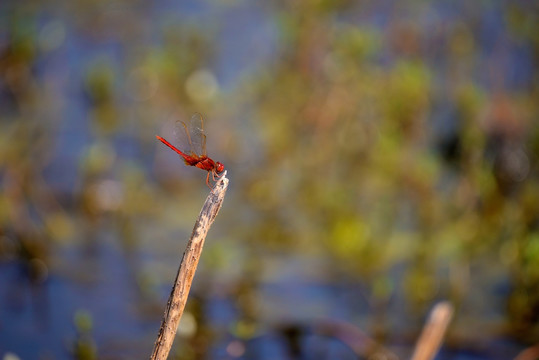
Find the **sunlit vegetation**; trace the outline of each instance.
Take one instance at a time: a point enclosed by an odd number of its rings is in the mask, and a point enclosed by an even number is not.
[[[17,322],[32,298],[58,327],[36,330],[31,336],[62,344],[63,353],[82,359],[149,354],[180,257],[207,190],[204,172],[184,166],[180,159],[154,139],[156,134],[170,138],[175,120],[187,120],[196,110],[205,114],[209,154],[226,165],[231,183],[220,217],[210,232],[187,310],[189,318],[173,350],[177,359],[217,358],[219,351],[238,358],[259,352],[256,343],[270,334],[290,340],[321,318],[344,319],[389,348],[396,343],[410,349],[428,311],[437,300],[448,299],[457,309],[446,341],[452,350],[472,348],[488,357],[500,338],[514,343],[507,355],[539,339],[539,101],[539,17],[533,2],[407,2],[392,6],[376,2],[322,1],[286,2],[258,5],[241,2],[208,3],[194,9],[187,6],[80,1],[78,6],[25,2],[0,5],[0,253],[2,318]],[[55,354],[60,350],[39,342],[29,356]],[[0,329],[0,340],[27,337],[17,327],[8,338]],[[24,319],[27,328],[49,325],[38,320]],[[0,349],[24,354],[0,341]]]

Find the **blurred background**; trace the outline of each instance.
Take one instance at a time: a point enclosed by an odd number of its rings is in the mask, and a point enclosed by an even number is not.
[[[205,115],[209,156],[224,163],[231,182],[224,205],[209,234],[170,359],[408,359],[431,307],[445,298],[455,306],[455,316],[438,359],[510,359],[539,340],[539,75],[539,5],[532,1],[274,1],[61,1],[13,0],[0,2],[0,356],[4,359],[129,359],[149,357],[172,284],[195,219],[208,193],[204,172],[184,165],[180,158],[154,138],[157,133],[174,143],[173,125],[198,111]],[[373,341],[384,347],[373,352]]]

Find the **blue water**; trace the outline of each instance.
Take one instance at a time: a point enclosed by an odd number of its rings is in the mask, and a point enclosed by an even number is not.
[[[149,247],[131,251],[106,231],[96,233],[96,238],[74,244],[52,244],[48,252],[54,255],[44,281],[33,281],[25,260],[7,258],[0,261],[0,356],[10,352],[24,359],[52,358],[72,359],[75,341],[86,338],[94,343],[100,358],[144,358],[150,353],[169,291],[168,286],[153,288],[152,277],[146,278],[142,268],[160,263]],[[375,327],[367,318],[371,310],[368,298],[369,290],[357,283],[329,284],[284,276],[255,284],[253,293],[257,298],[260,313],[267,327],[255,330],[242,337],[231,330],[235,322],[249,315],[241,313],[235,292],[207,293],[203,285],[194,285],[193,297],[200,297],[207,324],[215,330],[217,340],[208,348],[209,359],[231,358],[229,344],[239,340],[238,359],[352,359],[356,358],[351,348],[337,338],[318,333],[312,323],[315,317],[345,321],[360,326],[366,332]],[[19,15],[22,31],[25,23],[37,31],[52,21],[60,21],[65,29],[65,39],[60,47],[49,53],[38,53],[31,69],[39,81],[51,80],[64,105],[61,120],[51,120],[44,125],[53,133],[54,147],[52,159],[43,172],[46,182],[60,194],[71,194],[80,186],[81,174],[79,164],[85,150],[95,139],[89,114],[93,105],[84,90],[86,71],[103,60],[115,75],[118,94],[127,75],[124,68],[131,55],[121,36],[102,37],[98,30],[78,22],[84,15],[65,5],[40,5]],[[213,71],[223,91],[232,93],[243,77],[263,71],[268,64],[277,61],[283,43],[273,13],[263,3],[237,2],[221,6],[199,1],[157,1],[147,5],[136,4],[131,10],[149,22],[143,30],[140,45],[159,46],[163,41],[163,28],[176,22],[188,22],[202,33],[211,33],[215,56],[204,65]],[[480,59],[486,63],[493,57],[502,54],[501,79],[506,88],[516,92],[529,90],[536,80],[532,47],[528,43],[509,31],[504,15],[510,2],[496,1],[491,5],[477,4],[463,1],[436,1],[423,13],[406,12],[402,14],[428,32],[440,25],[461,21],[472,23]],[[446,346],[437,359],[511,359],[525,346],[506,339],[493,339],[485,344],[467,344],[463,347]],[[352,9],[335,16],[336,20],[356,25],[359,21],[384,30],[394,15],[393,2],[383,1]],[[413,347],[413,338],[402,335],[409,324],[403,298],[388,299],[388,308],[398,334],[390,334],[389,348],[405,357]],[[137,124],[133,118],[125,122],[126,131],[116,135],[115,155],[125,159],[144,159],[143,164],[151,164],[152,156],[128,128]],[[439,46],[448,40],[445,35],[432,36],[424,61],[439,71],[434,75],[443,79],[445,59],[441,58]],[[440,134],[450,133],[454,109],[441,102],[435,120]],[[477,82],[489,89],[497,88],[483,63],[478,63],[476,72]],[[182,251],[178,245],[178,253],[163,261],[170,279],[161,283],[171,283],[175,273],[175,263]],[[86,333],[75,326],[76,313],[90,314],[92,326]],[[298,335],[299,353],[292,353],[290,342],[282,329],[293,327]],[[3,87],[0,94],[3,114],[16,112]],[[10,18],[17,1],[0,4],[0,19]],[[0,50],[6,46],[8,29],[4,22],[0,27]],[[210,283],[214,273],[197,274],[196,280]],[[499,317],[503,307],[501,300],[492,315]],[[145,293],[140,281],[149,281],[150,292]],[[516,2],[526,10],[527,2]],[[423,319],[416,319],[415,330]],[[392,61],[389,56],[378,61]],[[400,278],[397,270],[394,279]]]

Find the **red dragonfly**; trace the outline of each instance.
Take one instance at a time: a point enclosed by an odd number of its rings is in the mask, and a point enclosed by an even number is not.
[[[201,114],[197,113],[192,118],[188,125],[182,121],[178,121],[176,125],[176,134],[179,139],[181,150],[177,148],[161,137],[156,135],[155,137],[182,157],[186,165],[190,166],[194,166],[208,172],[206,180],[206,184],[211,188],[209,181],[211,173],[213,181],[217,181],[224,170],[224,165],[220,162],[216,162],[207,156],[206,151],[206,136],[204,132],[204,120]]]

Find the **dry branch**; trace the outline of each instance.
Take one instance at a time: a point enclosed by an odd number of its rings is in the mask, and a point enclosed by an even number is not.
[[[514,359],[515,360],[534,360],[539,359],[539,344],[535,345],[527,348],[520,352]]]
[[[150,358],[152,360],[165,360],[168,356],[170,350],[188,297],[192,282],[202,251],[206,235],[210,227],[221,208],[228,185],[228,181],[225,171],[212,190],[207,198],[197,219],[192,233],[183,256],[166,308],[161,327],[154,345],[153,353]]]
[[[453,314],[453,306],[448,302],[442,302],[437,304],[431,312],[428,320],[422,332],[418,341],[413,355],[411,359],[414,360],[429,360],[434,358],[441,344],[442,340]]]

